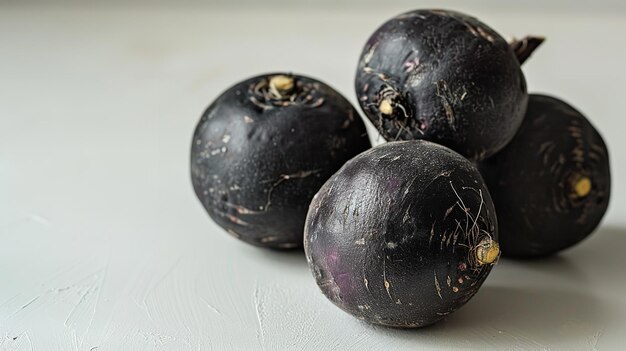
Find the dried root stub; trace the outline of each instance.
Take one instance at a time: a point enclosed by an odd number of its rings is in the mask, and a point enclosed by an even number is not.
[[[514,257],[533,257],[550,255],[576,244],[588,236],[596,228],[608,207],[610,192],[610,172],[608,151],[600,134],[581,113],[566,103],[553,97],[532,94],[530,98],[526,117],[517,135],[501,152],[479,164],[496,206],[500,228],[500,243],[503,255]]]
[[[400,15],[384,23],[367,41],[359,61],[355,84],[357,97],[364,112],[386,140],[403,140],[420,139],[429,140],[447,146],[473,160],[478,160],[492,155],[506,145],[513,137],[522,121],[527,103],[526,83],[516,55],[505,39],[485,24],[474,18],[457,12],[441,10],[417,10]]]
[[[277,73],[254,77],[231,87],[215,100],[202,115],[194,133],[191,150],[191,176],[195,193],[213,220],[233,236],[253,245],[282,249],[301,247],[305,217],[311,199],[328,178],[352,157],[371,147],[364,125],[357,112],[345,98],[324,83],[303,76]]]
[[[425,140],[390,142],[366,151],[351,160],[326,182],[310,204],[305,229],[305,252],[310,267],[320,289],[334,304],[357,318],[376,324],[406,328],[422,327],[436,322],[464,305],[478,290],[499,257],[498,230],[493,203],[480,175],[473,164],[457,153],[443,146]]]

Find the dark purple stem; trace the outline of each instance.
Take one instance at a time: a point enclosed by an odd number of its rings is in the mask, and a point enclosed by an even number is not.
[[[514,39],[510,43],[510,47],[514,52],[520,64],[520,65],[524,63],[540,45],[544,42],[545,38],[537,36],[527,36],[518,40]]]

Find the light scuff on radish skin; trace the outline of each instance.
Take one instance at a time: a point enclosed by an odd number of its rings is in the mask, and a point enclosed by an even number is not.
[[[212,219],[234,237],[253,245],[278,249],[301,248],[304,222],[310,200],[328,178],[352,157],[371,147],[364,125],[358,113],[344,97],[327,85],[311,78],[285,73],[274,73],[254,77],[235,85],[226,91],[209,106],[198,123],[193,137],[191,153],[191,177],[196,195]]]
[[[476,293],[499,257],[497,241],[498,231],[494,208],[488,190],[474,165],[460,155],[442,146],[425,141],[403,141],[383,144],[361,154],[351,160],[326,182],[312,201],[307,218],[304,241],[307,260],[320,289],[336,305],[357,318],[375,324],[405,328],[421,327],[434,323],[462,306]]]
[[[515,138],[501,152],[478,164],[490,190],[495,203],[501,228],[500,244],[503,256],[522,258],[542,257],[554,254],[577,244],[589,236],[599,224],[608,207],[611,189],[611,177],[609,156],[606,144],[600,134],[580,112],[563,101],[546,95],[531,94],[525,119]]]
[[[513,137],[523,118],[528,98],[526,84],[520,65],[536,47],[531,48],[537,41],[528,39],[509,44],[494,30],[476,18],[455,11],[441,10],[416,10],[395,17],[386,22],[371,35],[363,48],[356,74],[355,89],[361,108],[383,137],[388,141],[422,139],[432,141],[448,147],[473,160],[479,160],[491,156],[504,147]]]

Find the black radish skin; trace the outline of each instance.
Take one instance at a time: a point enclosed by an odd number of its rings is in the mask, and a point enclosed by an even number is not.
[[[311,203],[305,227],[305,252],[310,267],[320,289],[337,306],[356,317],[371,323],[395,327],[410,328],[421,327],[434,323],[463,305],[476,293],[499,256],[497,240],[497,223],[491,198],[476,167],[462,156],[445,147],[424,140],[387,143],[369,150],[352,159],[325,183]]]
[[[232,86],[214,101],[203,114],[195,130],[191,150],[191,176],[195,193],[212,219],[232,235],[252,245],[281,249],[302,247],[303,228],[309,203],[324,182],[350,158],[371,147],[364,124],[358,113],[348,101],[332,88],[316,80],[302,76],[277,73],[258,76]]]
[[[513,137],[523,119],[527,102],[527,88],[518,58],[507,42],[495,31],[475,18],[457,12],[442,10],[417,10],[400,15],[384,23],[367,41],[359,61],[355,84],[357,97],[364,112],[386,140],[401,140],[422,139],[432,141],[446,146],[473,160],[479,160],[492,155],[506,145]]]
[[[496,207],[500,228],[500,242],[502,255],[523,258],[547,256],[577,244],[593,232],[600,222],[608,207],[610,191],[610,173],[607,147],[599,133],[581,113],[563,101],[552,97],[531,94],[525,119],[515,138],[498,154],[480,163],[480,169],[487,183]]]

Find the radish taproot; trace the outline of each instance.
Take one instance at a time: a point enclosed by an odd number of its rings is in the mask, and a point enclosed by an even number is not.
[[[305,76],[277,73],[257,76],[234,85],[215,100],[203,114],[195,130],[191,151],[191,176],[195,193],[212,219],[234,236],[253,245],[282,249],[301,247],[304,223],[309,203],[324,182],[350,158],[371,147],[364,124],[358,113],[346,99],[326,84]]]
[[[581,113],[563,101],[549,96],[531,94],[525,120],[512,142],[496,155],[480,163],[479,168],[487,183],[495,204],[500,226],[500,242],[503,255],[513,257],[533,257],[550,255],[576,244],[588,236],[598,225],[608,207],[610,191],[610,174],[608,150],[600,134]]]
[[[499,256],[497,223],[491,198],[478,171],[472,163],[448,148],[423,140],[386,143],[362,153],[348,162],[324,184],[311,203],[306,221],[304,245],[308,263],[320,289],[337,306],[358,318],[374,324],[408,328],[421,327],[434,323],[463,305],[476,293]]]
[[[442,10],[417,10],[400,15],[384,23],[367,41],[360,58],[355,82],[356,94],[363,111],[386,140],[400,140],[421,139],[428,140],[447,146],[473,160],[478,160],[492,155],[506,145],[513,137],[522,121],[527,103],[527,93],[525,79],[515,52],[499,34],[477,19],[458,12]]]

